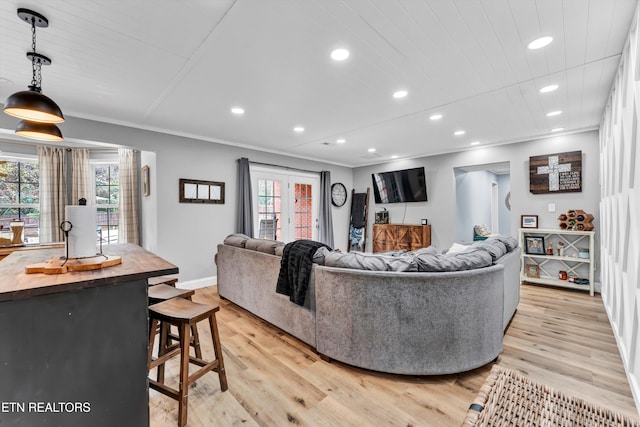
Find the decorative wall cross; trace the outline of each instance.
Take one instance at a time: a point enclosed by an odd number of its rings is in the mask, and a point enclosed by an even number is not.
[[[537,168],[537,174],[548,174],[548,187],[549,191],[558,191],[560,188],[560,184],[559,180],[560,176],[560,172],[571,172],[571,163],[560,164],[558,155],[548,156],[548,166],[542,166]]]
[[[575,152],[558,153],[539,156],[532,156],[529,160],[530,182],[530,192],[536,194],[541,194],[555,192],[582,192],[582,151],[573,151]]]

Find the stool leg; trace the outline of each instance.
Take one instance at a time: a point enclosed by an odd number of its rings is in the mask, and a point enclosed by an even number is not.
[[[188,380],[189,376],[189,365],[190,335],[190,325],[186,323],[182,323],[179,327],[179,332],[181,352],[180,359],[180,377],[178,393],[179,410],[178,413],[178,427],[184,427],[187,423],[188,397],[188,392],[189,384]]]
[[[200,359],[202,359],[202,354],[197,326],[197,324],[193,324],[191,327],[191,332],[193,339],[193,345],[195,352],[196,357]],[[187,300],[192,301],[192,297],[188,295]]]
[[[155,341],[156,329],[158,326],[158,320],[154,319],[150,319],[150,325],[149,332],[150,336],[149,340],[148,359],[148,365],[149,367],[152,361],[153,349]]]
[[[166,349],[170,344],[168,333],[169,335],[171,325],[166,322],[160,322],[160,336],[158,352],[158,357],[159,357],[166,353]],[[165,366],[164,362],[158,366],[157,371],[157,375],[156,380],[161,383],[164,383]]]
[[[218,361],[218,366],[217,371],[219,376],[219,380],[222,392],[226,391],[228,387],[225,368],[224,367],[223,356],[220,342],[215,313],[212,313],[209,319],[209,323],[211,331],[212,338],[215,356]]]
[[[197,324],[193,324],[191,327],[191,332],[193,339],[193,344],[195,352],[196,357],[200,359],[202,359],[202,354],[197,326]]]

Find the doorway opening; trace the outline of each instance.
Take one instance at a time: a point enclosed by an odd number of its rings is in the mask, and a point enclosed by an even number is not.
[[[510,166],[509,161],[489,164],[468,166],[453,168],[456,182],[456,241],[469,242],[478,238],[474,232],[474,226],[484,226],[489,229],[492,234],[500,234],[511,235],[511,230],[509,197],[510,191]]]

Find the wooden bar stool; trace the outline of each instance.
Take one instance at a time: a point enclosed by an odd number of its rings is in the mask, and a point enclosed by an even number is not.
[[[219,310],[219,306],[199,304],[182,298],[175,298],[149,306],[149,312],[151,323],[151,331],[158,327],[159,322],[178,327],[179,343],[171,345],[163,345],[162,335],[166,335],[166,328],[161,335],[160,348],[157,360],[153,358],[153,349],[156,333],[150,332],[149,357],[149,369],[162,366],[170,359],[178,355],[180,356],[180,373],[179,386],[177,390],[164,385],[164,381],[149,379],[149,387],[177,400],[179,405],[178,416],[178,427],[186,426],[188,403],[188,390],[190,385],[210,370],[218,373],[221,391],[225,392],[228,388],[221,347],[215,314]],[[201,321],[208,319],[212,338],[215,357],[214,361],[206,361],[199,357],[190,356],[189,352],[191,336],[190,331]],[[202,367],[189,376],[189,362]]]
[[[174,298],[182,298],[190,300],[195,291],[186,289],[179,289],[174,287],[175,282],[168,284],[157,284],[148,288],[148,293],[149,305],[156,304]],[[166,329],[165,333],[161,335],[160,344],[160,351],[171,344],[171,341],[179,341],[178,335],[172,333],[170,329],[170,325],[160,322],[159,328],[156,328],[155,333],[161,332],[164,327]],[[202,359],[202,355],[198,331],[196,325],[192,325],[191,332],[190,344],[194,349],[196,357]],[[157,372],[157,381],[164,382],[164,366],[160,366]],[[150,331],[153,330],[150,325]]]

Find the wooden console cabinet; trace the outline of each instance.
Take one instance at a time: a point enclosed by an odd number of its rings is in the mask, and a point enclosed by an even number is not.
[[[414,225],[392,224],[373,224],[373,232],[372,249],[373,253],[394,250],[402,250],[411,251],[430,246],[431,244],[431,225]]]

